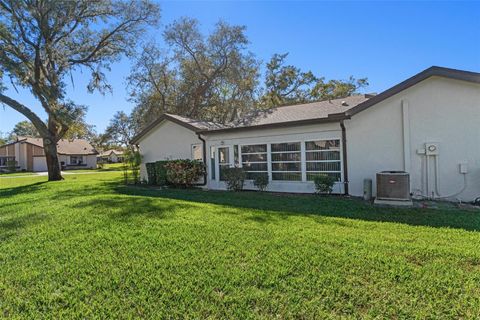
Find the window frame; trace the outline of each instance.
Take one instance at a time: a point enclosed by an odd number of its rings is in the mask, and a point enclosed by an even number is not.
[[[251,143],[239,144],[239,164],[243,169],[245,163],[247,162],[251,164],[265,164],[266,166],[266,170],[254,171],[246,171],[247,176],[248,176],[248,173],[259,173],[257,174],[263,173],[267,175],[268,178],[269,176],[269,166],[270,168],[269,159],[269,143],[265,142],[266,143]],[[244,161],[243,158],[244,155],[262,155],[264,154],[266,156],[264,161]],[[242,148],[246,146],[265,146],[265,151],[259,152],[243,152]],[[249,181],[253,181],[255,179],[250,179],[247,177],[247,179],[245,180]]]
[[[305,160],[304,158],[305,166],[305,176],[307,182],[313,182],[313,179],[309,179],[309,174],[325,174],[330,176],[334,175],[338,175],[337,182],[341,182],[343,178],[343,169],[342,142],[340,138],[330,138],[328,139],[324,138],[319,139],[307,140],[303,140],[305,151]],[[318,141],[338,141],[338,150],[328,149],[317,149],[307,150],[307,143],[311,142],[315,142]],[[307,160],[307,153],[322,153],[326,152],[338,152],[338,159],[332,160]],[[308,170],[308,163],[338,163],[339,170]]]
[[[270,147],[270,162],[269,164],[271,176],[271,181],[280,182],[304,182],[303,177],[303,167],[304,169],[302,151],[303,140],[296,140],[292,141],[273,142],[269,143]],[[299,171],[286,170],[284,171],[273,170],[273,163],[297,163],[301,166]],[[299,154],[301,158],[297,161],[293,161],[289,160],[285,161],[276,161],[272,160],[274,154]],[[272,145],[278,145],[281,144],[299,144],[299,149],[295,151],[272,151]],[[292,180],[274,179],[274,174],[288,173],[299,174],[300,177],[299,180]]]

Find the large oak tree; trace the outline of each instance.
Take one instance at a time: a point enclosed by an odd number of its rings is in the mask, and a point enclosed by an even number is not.
[[[88,70],[92,77],[87,89],[91,92],[97,90],[104,92],[110,88],[105,78],[104,71],[109,70],[111,63],[117,61],[124,54],[131,55],[136,46],[136,42],[144,31],[146,26],[156,24],[159,16],[158,6],[147,1],[83,0],[0,0],[0,79],[9,79],[13,85],[28,88],[49,117],[46,123],[39,117],[33,106],[27,106],[7,95],[0,80],[0,102],[21,113],[34,124],[43,140],[48,169],[49,181],[62,179],[58,161],[56,144],[71,128],[75,126],[84,113],[84,107],[77,105],[66,96],[67,81],[73,81],[72,72],[79,70]]]

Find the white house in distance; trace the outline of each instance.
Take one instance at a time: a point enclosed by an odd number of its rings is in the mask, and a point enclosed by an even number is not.
[[[102,152],[97,156],[97,160],[100,162],[107,163],[115,163],[122,162],[123,160],[124,152],[121,150],[117,150],[111,149]]]
[[[17,140],[13,142],[0,147],[0,169],[7,169],[7,161],[15,161],[16,166],[16,170],[25,171],[32,171],[39,172],[48,170],[43,148],[43,141],[41,138],[23,137],[17,137]],[[58,157],[62,170],[75,169],[96,168],[97,160],[97,151],[93,148],[89,142],[83,139],[72,139],[74,140],[60,139],[57,144]]]
[[[168,159],[195,158],[204,160],[207,168],[205,187],[211,189],[226,189],[221,176],[222,168],[238,165],[246,168],[249,179],[258,174],[267,174],[270,182],[267,190],[281,192],[314,192],[312,179],[317,174],[328,174],[338,179],[334,192],[362,196],[364,179],[372,179],[374,197],[376,193],[375,181],[377,173],[383,171],[404,171],[410,174],[409,189],[411,194],[425,197],[459,199],[470,201],[480,196],[480,73],[437,67],[431,67],[377,95],[357,95],[341,99],[299,105],[278,107],[258,114],[233,126],[227,126],[165,114],[133,139],[132,143],[138,145],[145,163]],[[255,189],[250,179],[245,184],[245,189]],[[146,169],[142,164],[142,177],[146,178]]]

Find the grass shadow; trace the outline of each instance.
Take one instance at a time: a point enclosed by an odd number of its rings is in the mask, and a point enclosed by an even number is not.
[[[325,197],[314,195],[304,195],[280,194],[253,192],[247,191],[238,193],[222,191],[207,191],[199,189],[160,189],[144,187],[124,186],[118,186],[114,189],[119,194],[180,200],[221,205],[226,207],[251,209],[269,211],[269,215],[262,214],[250,215],[247,219],[261,223],[270,222],[275,219],[281,219],[290,215],[310,215],[318,219],[320,216],[344,218],[376,222],[387,222],[400,223],[415,226],[424,226],[440,228],[456,228],[471,231],[480,231],[480,210],[474,210],[439,208],[435,209],[429,208],[409,208],[379,207],[355,198],[350,198],[337,196]]]
[[[29,215],[18,216],[0,221],[0,242],[5,241],[18,234],[20,230],[25,228],[31,225],[39,223],[45,219],[47,215],[31,214],[27,214]]]
[[[18,186],[8,188],[4,188],[0,189],[0,199],[4,197],[14,196],[20,194],[29,193],[34,192],[40,189],[47,181],[39,181],[41,182],[37,182],[30,184]]]

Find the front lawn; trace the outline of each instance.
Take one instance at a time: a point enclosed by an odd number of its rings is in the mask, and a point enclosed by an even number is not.
[[[279,195],[248,192],[234,193],[193,190],[161,190],[120,186],[121,171],[65,176],[66,181],[46,183],[46,177],[0,179],[0,317],[27,318],[305,318],[480,318],[480,212],[451,209],[400,209],[378,208],[357,200],[331,197]]]

